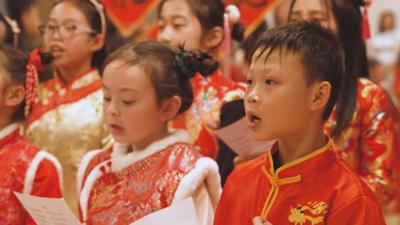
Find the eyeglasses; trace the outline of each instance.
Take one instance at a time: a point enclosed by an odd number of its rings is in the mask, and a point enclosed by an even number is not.
[[[45,25],[41,25],[38,27],[41,34],[43,38],[47,38],[52,37],[57,33],[62,39],[68,39],[78,34],[86,33],[91,34],[98,34],[98,32],[92,29],[88,28],[75,24],[70,24],[60,25],[62,26],[57,25],[43,24]]]

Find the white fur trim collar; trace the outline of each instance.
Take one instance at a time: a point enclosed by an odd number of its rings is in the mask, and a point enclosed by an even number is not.
[[[106,149],[104,150],[93,150],[87,153],[86,154],[83,158],[78,169],[77,176],[77,184],[76,189],[77,187],[77,193],[81,193],[80,192],[83,187],[82,188],[83,181],[83,177],[86,171],[89,164],[94,157],[99,153],[103,151],[108,150]]]
[[[4,138],[15,131],[15,130],[19,129],[21,125],[18,123],[13,123],[11,124],[4,128],[5,129],[0,130],[0,140]]]
[[[52,155],[44,151],[39,151],[35,156],[31,162],[29,167],[26,173],[24,183],[24,188],[23,193],[26,194],[31,194],[31,193],[33,186],[34,181],[36,178],[37,171],[40,164],[43,160],[49,160],[55,167],[56,168],[59,179],[59,184],[61,189],[62,189],[63,179],[62,167],[58,160]]]
[[[180,142],[189,143],[190,140],[187,131],[179,130],[164,138],[160,140],[156,141],[152,143],[143,150],[136,150],[132,152],[127,153],[129,145],[119,143],[115,143],[113,147],[113,151],[111,156],[112,160],[112,171],[114,172],[119,171],[125,168],[135,162],[139,161],[148,157],[163,150],[169,146],[176,143]]]
[[[218,166],[215,161],[206,157],[204,157],[199,159],[196,163],[195,167],[182,179],[176,191],[173,199],[172,204],[183,200],[186,198],[191,197],[198,187],[205,183],[209,194],[211,199],[212,205],[215,211],[222,192],[219,173]]]

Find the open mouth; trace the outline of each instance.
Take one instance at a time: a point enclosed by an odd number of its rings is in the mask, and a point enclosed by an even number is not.
[[[59,56],[64,50],[60,47],[55,45],[54,45],[50,47],[50,53],[55,57]]]
[[[260,122],[261,118],[258,117],[254,115],[249,115],[248,118],[249,122],[254,124]]]
[[[116,132],[121,131],[123,130],[123,127],[113,124],[111,124],[109,125],[112,131],[118,131]]]

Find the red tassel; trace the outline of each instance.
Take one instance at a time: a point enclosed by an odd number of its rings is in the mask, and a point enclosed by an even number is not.
[[[364,13],[363,12],[362,25],[362,37],[364,41],[364,42],[371,38],[371,33],[369,20],[368,7],[370,6],[371,2],[371,0],[365,0]]]
[[[25,87],[26,96],[25,97],[25,107],[24,111],[25,117],[26,119],[30,113],[31,107],[35,99],[36,91],[39,84],[38,76],[36,67],[33,65],[29,63],[27,66],[26,82]]]

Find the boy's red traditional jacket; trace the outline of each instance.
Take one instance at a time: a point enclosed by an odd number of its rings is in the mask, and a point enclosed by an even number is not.
[[[191,142],[195,150],[197,150],[204,156],[215,158],[217,153],[217,148],[218,144],[213,132],[213,130],[219,128],[220,122],[220,115],[221,107],[226,103],[238,99],[243,98],[244,94],[245,86],[237,83],[225,77],[217,70],[210,76],[205,78],[198,74],[193,78],[191,79],[191,83],[194,95],[193,103],[190,109],[185,113],[180,116],[171,124],[173,128],[186,129],[189,131]]]
[[[20,124],[13,124],[0,131],[0,224],[9,225],[35,224],[31,217],[27,213],[14,195],[14,191],[26,194],[43,197],[51,197],[58,198],[62,197],[61,190],[61,164],[51,155],[34,147],[20,136]]]
[[[103,116],[102,103],[103,97],[101,87],[102,84],[100,75],[97,70],[93,69],[82,74],[67,84],[57,77],[41,84],[38,89],[37,97],[32,107],[32,111],[26,123],[26,128],[25,135],[30,142],[38,147],[51,153],[60,161],[63,167],[64,187],[63,189],[65,198],[70,207],[77,212],[78,200],[76,189],[76,176],[79,165],[84,155],[90,150],[103,148],[107,143],[107,139],[108,135],[106,127],[103,122]]]
[[[358,84],[358,91],[355,111],[349,125],[335,142],[335,148],[343,159],[352,167],[370,187],[374,192],[382,205],[386,205],[394,199],[396,194],[396,186],[398,182],[397,178],[399,170],[398,166],[399,160],[399,136],[396,118],[396,111],[389,99],[389,97],[381,87],[364,78],[360,78]],[[336,125],[336,111],[334,110],[325,127],[330,135]]]
[[[188,197],[193,197],[198,217],[199,225],[208,225],[212,223],[216,207],[221,191],[217,165],[212,159],[202,158],[198,152],[191,150],[190,145],[186,143],[189,138],[186,132],[179,131],[161,140],[154,142],[145,149],[132,151],[128,145],[116,143],[112,148],[88,153],[83,160],[79,170],[78,181],[80,192],[80,209],[81,220],[89,225],[106,225],[110,224],[119,225],[129,224],[147,215],[176,203]]]
[[[277,142],[267,154],[238,166],[230,176],[224,188],[220,202],[217,208],[214,225],[252,225],[252,219],[258,215],[275,225],[318,225],[322,224],[337,225],[385,225],[379,204],[371,190],[347,164],[339,157],[330,141],[325,146],[303,157],[282,166],[274,171],[273,154],[279,154]]]

